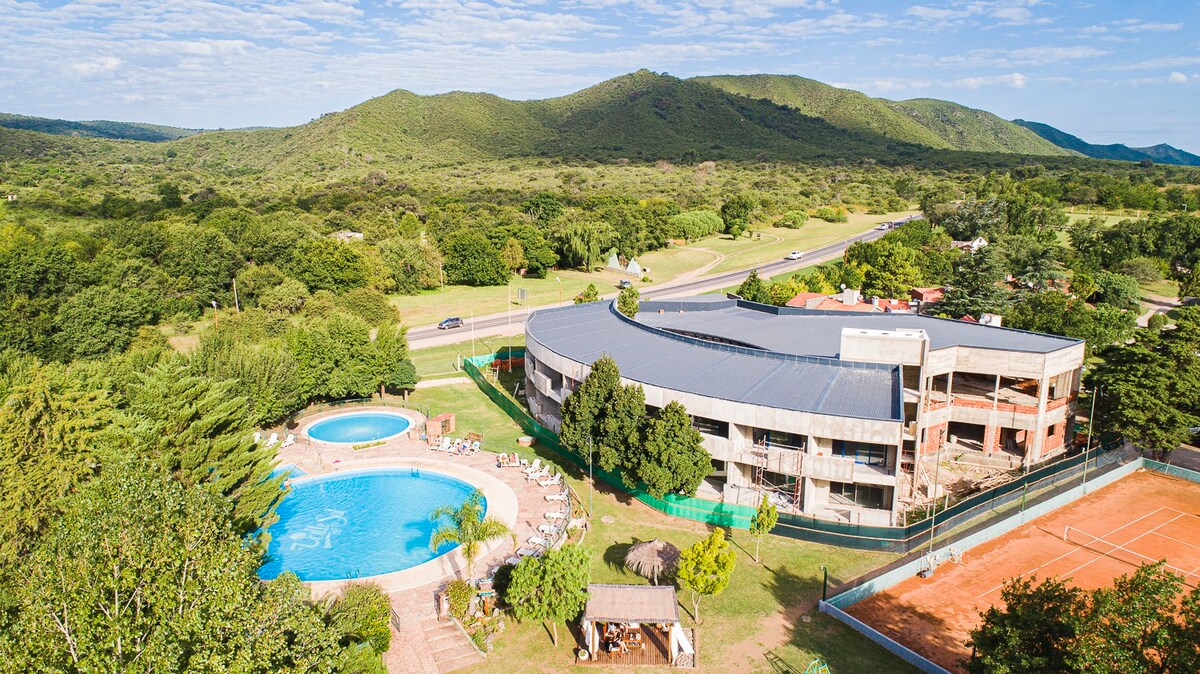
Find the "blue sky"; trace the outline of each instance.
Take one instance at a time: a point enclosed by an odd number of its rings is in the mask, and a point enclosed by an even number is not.
[[[1165,142],[1200,153],[1200,4],[1193,0],[1116,2],[1100,0],[976,0],[945,2],[869,2],[853,0],[565,0],[558,2],[507,0],[298,0],[77,0],[42,2],[0,0],[0,111],[72,119],[113,119],[205,128],[297,124],[400,87],[424,94],[456,90],[487,91],[514,99],[557,96],[642,67],[679,76],[761,72],[797,74],[887,98],[939,97],[1013,117],[1046,122],[1094,142],[1139,145]]]

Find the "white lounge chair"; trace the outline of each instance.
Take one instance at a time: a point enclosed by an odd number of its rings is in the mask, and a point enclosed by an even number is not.
[[[526,479],[530,481],[537,481],[549,478],[552,474],[550,466],[543,466],[540,471],[526,475]]]
[[[565,519],[567,516],[567,514],[563,512],[552,512],[544,514],[547,519],[554,520]]]
[[[527,541],[532,545],[539,546],[544,548],[548,546],[548,542],[544,538],[537,536],[531,536]]]
[[[546,523],[548,524],[542,524],[537,527],[538,531],[544,534],[551,535],[557,534],[560,530],[560,526],[553,524]]]
[[[262,439],[262,434],[259,432],[255,432],[253,435],[254,442],[257,444],[257,443],[261,443]]]
[[[286,448],[291,446],[295,444],[296,440],[295,435],[289,433],[279,448]]]
[[[520,557],[513,556],[515,557],[510,557],[505,560],[505,563],[509,565],[517,565],[520,561]]]
[[[267,442],[267,447],[272,447],[279,442],[278,433],[272,432]]]
[[[539,486],[543,487],[543,488],[556,485],[562,485],[562,474],[560,473],[542,480],[538,481]]]
[[[541,469],[540,459],[535,459],[533,463],[527,467],[523,469],[523,473],[527,475],[531,475],[536,473],[540,471]]]
[[[566,492],[558,492],[560,493],[548,494],[545,496],[545,500],[549,502],[563,502],[567,501],[569,497]]]
[[[452,442],[451,438],[443,436],[441,440],[438,444],[431,445],[430,449],[433,451],[450,451],[451,442]]]
[[[538,551],[530,548],[522,547],[516,553],[518,557],[534,556],[538,554]]]

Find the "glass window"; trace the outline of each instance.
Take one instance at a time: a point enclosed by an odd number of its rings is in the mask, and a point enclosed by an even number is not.
[[[884,488],[875,486],[852,483],[830,482],[830,501],[837,504],[848,505],[877,509],[887,508],[884,504]]]
[[[694,428],[704,434],[710,435],[723,438],[728,438],[729,434],[729,426],[728,422],[716,420],[699,416],[692,416],[692,424]]]
[[[854,459],[857,463],[889,467],[888,460],[888,446],[876,444],[838,440],[833,441],[833,454]]]

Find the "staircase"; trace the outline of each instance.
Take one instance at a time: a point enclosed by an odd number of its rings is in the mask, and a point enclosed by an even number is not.
[[[482,661],[481,655],[452,621],[438,619],[433,591],[427,587],[392,593],[392,645],[384,658],[390,674],[444,674],[466,668]]]

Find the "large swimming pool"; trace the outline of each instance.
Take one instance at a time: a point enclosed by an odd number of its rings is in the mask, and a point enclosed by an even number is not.
[[[314,440],[333,443],[361,443],[381,440],[401,434],[411,426],[411,421],[405,416],[399,413],[384,411],[369,411],[349,412],[315,422],[307,427],[304,432]]]
[[[444,545],[435,553],[428,548],[432,533],[437,524],[429,519],[432,509],[445,505],[458,507],[475,489],[472,485],[448,476],[426,470],[387,468],[339,473],[298,480],[278,508],[279,519],[269,530],[268,562],[259,569],[259,577],[270,580],[285,571],[294,571],[302,581],[338,580],[384,574],[413,567],[452,550],[454,545]]]

